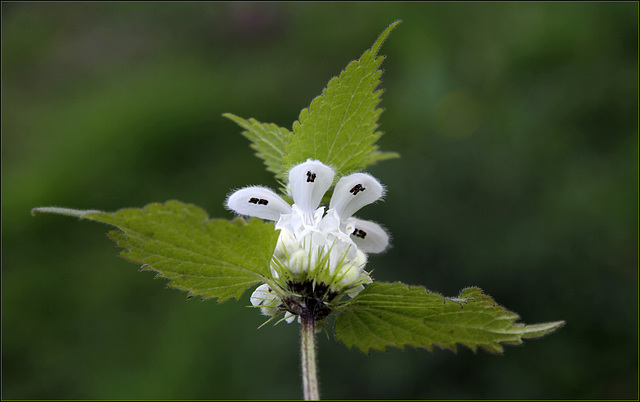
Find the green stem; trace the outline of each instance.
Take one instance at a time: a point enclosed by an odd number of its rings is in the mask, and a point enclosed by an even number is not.
[[[300,316],[301,320],[301,352],[302,372],[304,399],[308,401],[311,400],[320,400],[319,393],[316,360],[315,331],[315,321],[313,315],[310,311],[306,311]]]

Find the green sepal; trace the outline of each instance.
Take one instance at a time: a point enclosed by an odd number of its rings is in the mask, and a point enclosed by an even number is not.
[[[389,345],[403,349],[406,345],[432,350],[434,345],[455,351],[458,343],[475,351],[480,348],[492,353],[502,353],[504,344],[521,344],[523,339],[541,337],[554,331],[563,326],[565,322],[560,321],[529,325],[515,322],[520,318],[517,314],[507,310],[477,288],[472,287],[464,289],[457,298],[446,298],[436,293],[431,292],[420,286],[411,286],[401,283],[383,283],[377,282],[368,286],[353,299],[338,309],[335,330],[336,338],[350,348],[355,347],[366,354],[372,350],[385,351]]]

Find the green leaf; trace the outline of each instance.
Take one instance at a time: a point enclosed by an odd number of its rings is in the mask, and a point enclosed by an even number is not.
[[[252,118],[246,120],[230,113],[222,114],[246,130],[242,132],[242,135],[249,139],[252,143],[250,147],[258,152],[255,155],[263,159],[268,171],[275,173],[277,178],[284,180],[287,171],[283,165],[282,161],[285,153],[285,144],[290,133],[288,129],[276,125],[272,123],[262,123]]]
[[[381,152],[376,150],[371,152],[368,157],[364,159],[363,163],[365,167],[366,166],[374,164],[382,161],[390,159],[399,158],[401,154],[394,152]]]
[[[233,297],[239,299],[246,289],[270,276],[269,265],[278,235],[272,223],[265,223],[257,219],[246,221],[242,219],[231,221],[220,219],[210,219],[202,208],[176,201],[169,201],[164,204],[150,204],[141,209],[122,209],[116,212],[84,211],[51,207],[34,209],[32,213],[43,212],[74,216],[115,226],[121,230],[109,232],[109,236],[117,243],[118,247],[125,249],[120,255],[133,262],[144,264],[141,269],[157,271],[159,276],[171,280],[167,286],[190,292],[188,296],[201,295],[203,299],[216,298],[221,302]]]
[[[365,353],[369,353],[370,349],[384,351],[388,345],[402,348],[406,345],[432,350],[434,345],[456,351],[456,344],[461,344],[475,351],[479,347],[493,353],[502,353],[503,349],[502,344],[520,344],[524,338],[536,338],[550,333],[564,325],[564,321],[560,321],[531,325],[516,323],[520,316],[496,304],[493,299],[477,288],[465,288],[457,298],[445,298],[420,286],[411,286],[401,283],[373,283],[339,310],[335,327],[336,338],[350,348],[354,346]]]
[[[352,61],[339,76],[331,79],[321,95],[315,98],[307,109],[302,110],[297,121],[293,125],[293,131],[285,145],[286,154],[283,159],[285,166],[290,167],[304,161],[308,158],[317,159],[333,167],[342,175],[385,159],[398,156],[398,154],[377,152],[376,142],[382,134],[378,129],[378,119],[382,111],[378,106],[383,90],[377,90],[382,72],[379,68],[384,58],[378,55],[381,45],[390,33],[401,21],[395,21],[378,38],[370,50],[365,51],[359,60]]]

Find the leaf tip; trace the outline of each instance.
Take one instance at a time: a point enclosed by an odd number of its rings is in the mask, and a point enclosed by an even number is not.
[[[525,339],[540,338],[550,334],[558,330],[563,327],[567,322],[563,320],[559,320],[561,321],[556,321],[538,324],[526,325],[526,332],[521,337]]]
[[[86,215],[91,214],[103,214],[103,211],[95,210],[80,210],[68,208],[56,207],[37,207],[32,209],[31,210],[31,215],[34,216],[38,213],[49,213],[61,215],[72,216],[82,218]]]
[[[245,129],[249,129],[249,122],[242,118],[231,113],[226,112],[228,113],[223,113],[222,116],[223,117],[232,121],[241,127]]]
[[[374,44],[371,49],[374,53],[375,54],[377,54],[384,41],[385,41],[388,36],[393,29],[403,21],[399,19],[389,25],[380,35]]]

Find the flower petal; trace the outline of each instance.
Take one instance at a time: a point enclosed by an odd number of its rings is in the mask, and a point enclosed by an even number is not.
[[[288,312],[285,312],[284,318],[287,323],[291,323],[295,320],[297,316],[287,311]]]
[[[253,186],[238,190],[229,196],[226,202],[226,207],[239,214],[274,221],[278,221],[281,215],[291,213],[291,208],[288,203],[284,201],[281,197],[271,190],[265,187]]]
[[[381,198],[384,193],[384,189],[380,182],[371,175],[364,173],[354,173],[340,179],[335,188],[330,203],[330,208],[334,209],[341,219],[345,220],[352,216],[354,213],[364,206],[372,203]]]
[[[257,306],[270,301],[276,297],[273,295],[271,290],[267,284],[262,284],[255,289],[250,298],[250,301],[253,306]]]
[[[273,255],[277,258],[281,260],[285,260],[287,259],[296,252],[302,249],[299,243],[294,236],[290,231],[284,228],[278,228],[276,225],[276,229],[280,229],[280,232]]]
[[[363,290],[364,290],[364,286],[362,285],[358,285],[358,286],[351,288],[345,291],[345,292],[349,297],[354,298]]]
[[[261,314],[268,316],[274,316],[277,312],[276,305],[278,302],[278,298],[272,291],[267,284],[263,284],[255,289],[250,298],[251,304],[254,306],[260,306]]]
[[[324,207],[320,207],[312,214],[306,214],[295,203],[292,207],[292,213],[284,215],[279,220],[276,225],[276,229],[285,229],[290,231],[298,239],[303,238],[309,231],[316,230],[317,223],[321,222],[324,211]]]
[[[319,161],[308,159],[307,161],[293,167],[289,173],[289,186],[294,203],[305,213],[305,219],[309,219],[308,225],[313,225],[313,215],[320,203],[323,196],[333,183],[334,173],[333,169]]]
[[[354,218],[349,218],[346,223],[346,231],[357,246],[361,250],[368,253],[381,253],[386,249],[389,244],[389,236],[383,228],[378,224],[371,221],[361,220]]]

